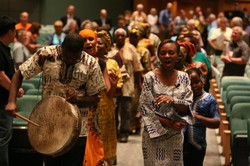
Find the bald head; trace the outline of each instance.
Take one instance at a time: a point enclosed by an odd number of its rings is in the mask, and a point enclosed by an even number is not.
[[[107,10],[105,9],[101,9],[100,11],[100,15],[102,18],[106,18],[107,16]]]
[[[25,12],[20,13],[20,22],[23,23],[27,23],[29,18],[29,16],[28,12],[24,11]]]
[[[73,5],[69,5],[67,9],[67,13],[70,15],[74,15],[75,10],[75,6]]]

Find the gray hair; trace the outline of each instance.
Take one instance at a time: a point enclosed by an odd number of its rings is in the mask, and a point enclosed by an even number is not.
[[[233,28],[235,26],[237,26],[243,27],[243,22],[242,18],[238,17],[233,17],[231,21],[231,23],[233,24]]]
[[[120,32],[121,33],[123,33],[126,37],[127,35],[127,34],[126,30],[122,28],[118,28],[115,32],[114,34],[116,35],[116,34]]]

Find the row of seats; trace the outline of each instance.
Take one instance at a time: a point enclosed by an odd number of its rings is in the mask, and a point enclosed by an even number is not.
[[[219,108],[221,116],[221,122],[219,130],[219,133],[221,137],[221,143],[223,147],[223,154],[225,158],[225,166],[232,164],[236,166],[248,165],[248,156],[250,156],[250,141],[248,135],[247,137],[250,126],[250,121],[249,124],[249,129],[246,121],[250,120],[250,80],[248,77],[238,76],[228,76],[221,78],[221,74],[217,74],[214,79],[211,80],[211,92],[215,97],[219,104]],[[223,70],[223,68],[219,68],[224,65],[222,64],[217,66],[217,70]]]

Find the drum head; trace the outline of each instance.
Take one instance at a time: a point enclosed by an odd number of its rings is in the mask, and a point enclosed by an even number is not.
[[[62,154],[68,151],[75,143],[79,136],[81,128],[81,116],[79,111],[77,107],[73,105],[68,102],[63,98],[58,96],[50,96],[52,97],[47,97],[39,102],[35,107],[30,115],[30,119],[40,125],[40,127],[35,126],[31,124],[28,124],[28,136],[31,144],[34,149],[43,154],[53,156],[57,156]]]

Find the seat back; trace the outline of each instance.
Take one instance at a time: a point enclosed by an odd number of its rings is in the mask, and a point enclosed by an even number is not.
[[[247,130],[248,130],[247,126],[247,122],[250,117],[250,103],[238,103],[233,106],[232,111],[230,117],[231,138],[231,149],[232,155],[233,165],[247,165],[248,161],[248,157],[250,153],[250,149],[247,148]]]
[[[40,89],[28,89],[25,94],[26,95],[42,95],[42,89],[38,88]]]
[[[246,102],[250,103],[250,91],[238,90],[232,90],[227,92],[227,97],[226,95],[227,99],[225,105],[225,111],[227,115],[227,117],[229,117],[233,106],[235,105],[233,104],[240,103],[248,103]]]
[[[240,76],[224,76],[221,80],[221,86],[220,90],[223,103],[227,102],[226,101],[226,96],[227,88],[231,85],[246,85],[250,86],[250,79],[248,77]]]
[[[231,132],[232,134],[236,133],[236,134],[241,132],[242,130],[242,133],[247,133],[247,119],[249,119],[250,117],[250,103],[236,103],[232,108],[231,114],[230,117],[230,126]]]
[[[33,84],[35,88],[39,88],[42,83],[42,79],[39,77],[34,77],[32,78],[28,79],[30,80],[23,80],[23,83],[29,83]]]
[[[22,97],[17,99],[17,105],[18,113],[28,118],[29,118],[30,114],[33,110],[37,103],[41,100],[41,96],[39,95],[40,96],[30,95],[25,95]],[[27,122],[19,118],[14,118],[13,121],[13,128],[19,128],[21,126],[25,127],[27,126]]]
[[[229,85],[227,88],[227,92],[233,90],[243,90],[250,91],[250,86],[248,85]]]
[[[23,88],[24,92],[25,93],[26,93],[28,89],[35,89],[35,86],[31,83],[26,82],[22,82],[21,88]]]

